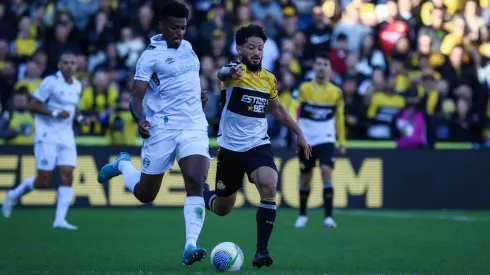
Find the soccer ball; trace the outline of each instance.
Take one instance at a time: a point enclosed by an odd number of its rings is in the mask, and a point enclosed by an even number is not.
[[[212,250],[210,260],[211,258],[211,263],[215,270],[219,272],[232,271],[239,271],[243,264],[244,260],[244,256],[242,250],[235,244],[231,242],[224,242],[219,244]]]

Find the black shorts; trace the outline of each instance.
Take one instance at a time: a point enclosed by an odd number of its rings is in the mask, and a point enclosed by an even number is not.
[[[324,143],[312,147],[312,155],[309,160],[306,159],[303,150],[299,152],[300,167],[301,173],[306,173],[311,171],[315,166],[317,160],[319,159],[320,165],[327,165],[334,168],[336,153],[335,143]]]
[[[250,174],[258,168],[263,166],[270,167],[277,171],[277,168],[275,164],[273,155],[270,144],[266,144],[264,145],[258,146],[244,152],[235,152],[222,147],[219,148],[217,158],[217,167],[215,192],[218,197],[226,197],[231,195],[243,187],[244,174],[247,174],[249,181],[252,182]]]

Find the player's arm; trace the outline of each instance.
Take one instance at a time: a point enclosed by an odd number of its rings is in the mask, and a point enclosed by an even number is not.
[[[133,117],[138,125],[138,129],[140,133],[143,138],[147,138],[151,136],[148,129],[151,125],[146,119],[144,112],[143,103],[144,98],[149,85],[149,83],[154,72],[154,68],[156,63],[156,55],[152,54],[149,50],[146,50],[141,56],[137,63],[136,68],[130,101],[129,104],[130,111]]]
[[[344,102],[342,97],[342,93],[340,91],[339,97],[336,103],[336,128],[338,141],[340,146],[339,151],[342,154],[346,153],[345,152],[346,140],[345,121],[344,106]]]
[[[232,63],[226,65],[218,72],[217,76],[219,80],[225,82],[234,79],[238,79],[241,77],[242,71],[240,67],[239,68],[239,63],[234,62],[230,62]]]
[[[45,103],[49,99],[51,92],[54,87],[55,83],[54,84],[51,78],[45,78],[42,82],[39,88],[34,92],[33,97],[29,105],[29,109],[31,113],[36,114],[55,117],[56,118],[65,118],[69,117],[69,113],[67,111],[59,110],[50,110],[46,108]]]
[[[274,117],[295,134],[297,135],[297,145],[298,149],[302,149],[308,160],[311,155],[311,147],[307,143],[302,131],[298,125],[293,119],[290,115],[288,111],[285,107],[279,100],[277,96],[274,98],[269,100],[269,108],[268,106],[269,111]]]

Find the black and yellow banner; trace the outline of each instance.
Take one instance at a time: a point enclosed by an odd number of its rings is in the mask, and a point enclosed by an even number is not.
[[[333,176],[333,182],[335,189],[334,205],[338,208],[380,208],[413,209],[454,208],[461,209],[490,209],[490,183],[489,178],[490,153],[486,151],[446,150],[442,151],[378,150],[351,150],[346,157],[337,159]],[[140,168],[139,148],[99,147],[78,147],[78,166],[74,174],[74,198],[73,203],[77,206],[94,206],[98,207],[117,206],[137,206],[142,205],[125,188],[122,177],[118,177],[103,186],[97,182],[98,170],[122,151],[132,153],[132,161],[136,168]],[[32,153],[32,147],[17,147],[1,146],[0,151],[0,203],[4,200],[7,191],[27,178],[36,174],[34,157]],[[278,187],[278,202],[281,207],[297,207],[299,203],[299,162],[293,151],[286,149],[279,149],[274,151],[280,175]],[[176,163],[173,170],[165,174],[162,186],[153,206],[163,207],[182,206],[185,198],[185,192],[182,176]],[[21,199],[20,204],[24,206],[47,206],[54,205],[56,200],[56,189],[59,179],[55,177],[48,190],[35,190]],[[255,185],[248,183],[246,176],[244,187],[237,199],[236,207],[258,206],[260,200]],[[323,203],[320,171],[317,166],[314,172],[312,191],[309,201],[309,207],[320,207]],[[212,160],[207,181],[213,186],[215,178],[216,160]]]

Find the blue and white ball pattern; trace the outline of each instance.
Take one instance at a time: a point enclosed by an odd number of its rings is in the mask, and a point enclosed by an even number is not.
[[[212,250],[210,260],[211,258],[211,263],[216,271],[222,272],[229,271],[239,271],[243,264],[244,260],[244,256],[242,250],[235,244],[231,242],[224,242],[219,244]]]

